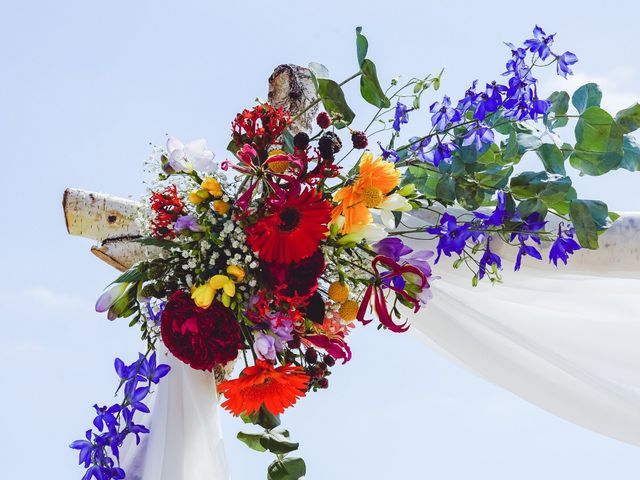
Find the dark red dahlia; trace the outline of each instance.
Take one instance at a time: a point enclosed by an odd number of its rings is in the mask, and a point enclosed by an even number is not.
[[[292,188],[287,193],[284,201],[268,212],[252,226],[248,228],[247,242],[263,261],[269,263],[290,264],[308,258],[316,252],[320,243],[328,229],[327,225],[331,218],[331,206],[317,190],[309,189],[300,190]]]
[[[330,127],[332,122],[331,123],[331,119],[329,116],[326,112],[322,112],[317,115],[316,121],[318,125],[321,129],[326,129]]]
[[[364,132],[358,131],[353,131],[352,134],[351,139],[352,137],[353,148],[358,149],[362,149],[366,148],[368,144],[368,140],[367,136]]]
[[[265,279],[271,287],[275,289],[280,286],[284,286],[283,294],[290,296],[296,295],[305,297],[315,292],[318,285],[318,280],[324,271],[325,267],[324,254],[319,250],[308,258],[288,265],[262,262],[261,270]]]
[[[151,207],[155,214],[154,218],[151,221],[152,234],[156,237],[161,238],[171,238],[175,237],[175,232],[170,226],[182,215],[185,208],[185,203],[177,196],[177,190],[175,185],[171,185],[159,192],[152,192],[150,199]]]
[[[176,291],[170,297],[164,309],[161,319],[161,333],[163,341],[171,353],[177,358],[195,369],[211,371],[216,364],[224,364],[236,358],[239,350],[242,346],[240,326],[232,311],[216,300],[209,308],[205,309],[196,306],[188,293],[181,291]]]

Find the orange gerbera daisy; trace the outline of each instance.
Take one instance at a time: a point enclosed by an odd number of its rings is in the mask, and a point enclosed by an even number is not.
[[[387,195],[400,184],[400,173],[396,168],[394,163],[385,160],[381,157],[374,160],[371,152],[367,151],[360,158],[359,175],[353,184],[342,188],[335,195],[333,200],[339,204],[332,210],[332,221],[336,221],[340,215],[344,216],[345,221],[342,228],[342,233],[350,233],[356,225],[368,225],[373,220],[368,208],[375,208],[381,205]]]
[[[273,415],[280,415],[287,408],[295,404],[298,398],[305,396],[310,377],[304,373],[304,368],[289,364],[275,368],[271,363],[257,359],[255,366],[245,368],[239,378],[219,383],[218,391],[224,394],[227,399],[221,406],[237,416],[244,414],[250,415],[256,413],[262,405]]]

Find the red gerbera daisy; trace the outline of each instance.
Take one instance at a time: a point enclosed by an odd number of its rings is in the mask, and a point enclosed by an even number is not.
[[[223,382],[218,385],[218,391],[224,394],[227,399],[221,406],[237,416],[244,414],[250,415],[256,413],[262,405],[273,415],[280,415],[287,408],[295,404],[298,398],[305,396],[310,376],[304,374],[304,368],[288,364],[276,368],[269,362],[257,360],[255,366],[245,368],[239,378]]]
[[[331,205],[315,190],[304,190],[299,193],[293,188],[283,202],[249,228],[248,243],[263,261],[285,264],[296,262],[309,257],[317,251],[320,242],[328,230],[327,224],[331,217]]]

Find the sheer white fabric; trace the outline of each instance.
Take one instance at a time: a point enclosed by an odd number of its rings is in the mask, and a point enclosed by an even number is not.
[[[435,269],[440,278],[432,282],[434,298],[418,315],[408,315],[414,332],[435,348],[484,378],[561,417],[597,432],[640,446],[640,306],[637,300],[640,289],[640,214],[625,214],[600,240],[601,250],[579,252],[570,259],[570,265],[557,270],[545,262],[525,261],[521,272],[511,273],[515,251],[494,242],[490,245],[505,258],[504,284],[492,286],[487,281],[472,289],[469,270],[453,269],[448,259],[443,259]],[[151,432],[138,447],[128,444],[123,448],[122,464],[130,480],[224,480],[229,479],[218,416],[217,397],[213,374],[193,370],[167,353],[166,359],[173,369],[152,394],[152,414],[148,415]],[[435,244],[425,240],[407,240],[414,249],[435,249]]]
[[[412,329],[427,342],[482,377],[563,418],[602,434],[640,446],[640,306],[637,299],[640,288],[640,214],[625,214],[600,240],[601,248],[596,251],[580,251],[565,265],[557,269],[546,261],[526,260],[521,271],[513,273],[513,262],[504,264],[504,283],[493,286],[486,281],[473,289],[470,284],[470,273],[464,266],[456,271],[445,258],[435,269],[442,278],[432,282],[434,297],[431,303],[412,318]],[[492,242],[504,257],[513,258],[516,252]],[[425,248],[424,241],[407,242],[415,249]]]
[[[141,444],[136,446],[132,438],[122,448],[121,463],[129,480],[228,480],[229,476],[220,426],[217,396],[214,374],[195,370],[177,359],[162,347],[157,362],[168,363],[172,368],[169,374],[163,379],[150,396],[151,415],[140,415],[152,433],[142,436]]]

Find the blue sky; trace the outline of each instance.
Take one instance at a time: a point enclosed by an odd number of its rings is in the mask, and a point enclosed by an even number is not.
[[[587,81],[599,81],[605,89],[604,105],[617,110],[640,99],[640,66],[636,60],[638,3],[630,1],[539,1],[534,4],[406,1],[382,2],[260,2],[164,1],[26,1],[1,3],[0,51],[4,69],[0,81],[0,130],[3,140],[1,181],[5,218],[0,244],[0,320],[0,384],[5,392],[0,399],[0,454],[4,478],[81,478],[75,455],[66,445],[90,426],[92,404],[110,402],[115,384],[112,357],[135,358],[138,337],[122,322],[111,323],[93,312],[94,300],[115,273],[91,256],[87,240],[66,236],[60,198],[67,185],[137,197],[143,192],[143,163],[149,152],[149,141],[161,145],[167,132],[185,140],[204,137],[222,160],[232,116],[259,96],[266,97],[266,79],[278,63],[323,62],[338,80],[355,71],[354,27],[362,24],[381,77],[421,75],[447,67],[442,89],[457,98],[474,78],[490,81],[502,71],[507,53],[502,40],[523,41],[537,22],[548,31],[558,31],[557,48],[577,53],[576,78],[566,82],[550,77],[546,89],[574,88]],[[410,335],[383,334],[372,328],[358,328],[351,341],[355,359],[344,368],[335,368],[330,390],[309,396],[283,418],[308,462],[309,478],[564,479],[637,478],[640,456],[637,449],[567,423],[470,374],[430,350]],[[587,198],[602,198],[617,210],[640,210],[639,177],[625,172],[597,179],[577,179],[578,190]],[[222,414],[230,465],[235,479],[263,478],[269,456],[250,451],[233,438],[242,422]]]

